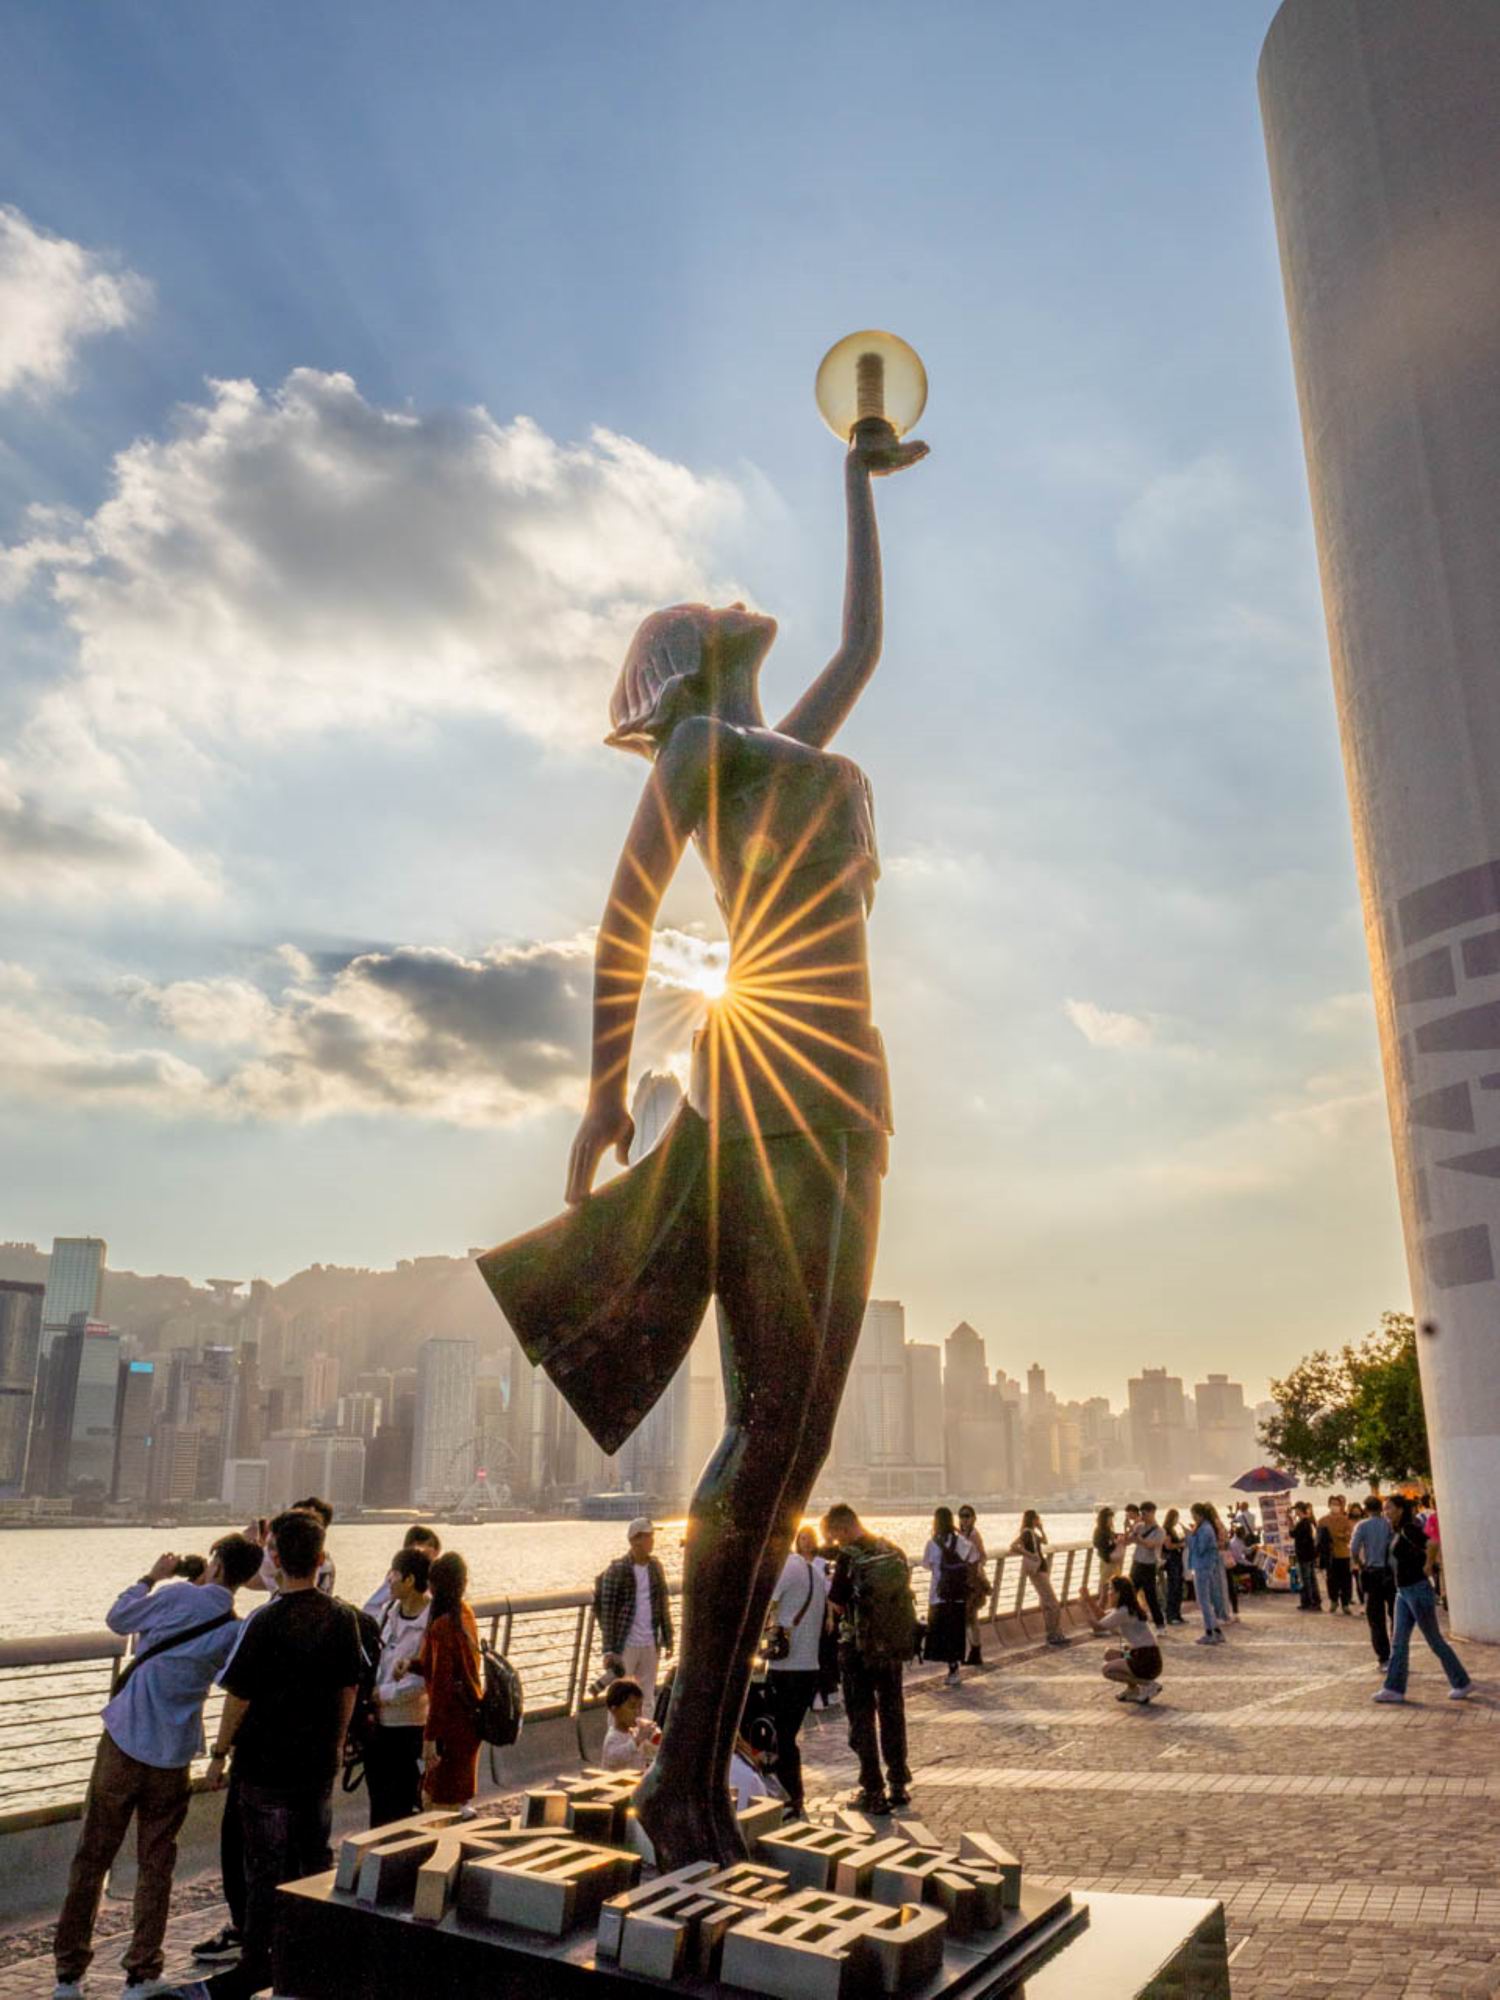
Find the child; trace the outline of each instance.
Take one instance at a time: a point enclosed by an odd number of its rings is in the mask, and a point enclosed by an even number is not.
[[[662,1735],[654,1721],[641,1715],[644,1698],[640,1681],[621,1675],[613,1681],[604,1698],[609,1720],[599,1760],[600,1768],[609,1771],[646,1771],[653,1758]]]
[[[1162,1656],[1152,1627],[1145,1618],[1135,1588],[1127,1577],[1119,1576],[1112,1580],[1114,1608],[1105,1613],[1102,1600],[1091,1597],[1085,1589],[1081,1594],[1097,1634],[1116,1633],[1124,1645],[1106,1651],[1102,1671],[1105,1678],[1125,1684],[1117,1700],[1145,1706],[1161,1689]]]

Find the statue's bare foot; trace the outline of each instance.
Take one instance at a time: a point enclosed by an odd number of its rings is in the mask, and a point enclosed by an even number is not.
[[[722,1786],[708,1803],[712,1833],[712,1855],[720,1866],[728,1866],[749,1859],[749,1851],[739,1826],[733,1794],[727,1786]]]
[[[638,1820],[651,1842],[658,1871],[667,1872],[697,1861],[718,1858],[718,1845],[707,1802],[683,1786],[664,1783],[660,1763],[644,1776],[633,1797]]]

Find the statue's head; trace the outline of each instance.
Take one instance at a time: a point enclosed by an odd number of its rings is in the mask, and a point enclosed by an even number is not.
[[[654,759],[679,721],[690,715],[755,712],[758,671],[777,633],[776,621],[736,603],[722,610],[699,604],[681,604],[650,614],[639,627],[631,643],[610,701],[611,730],[605,742]]]

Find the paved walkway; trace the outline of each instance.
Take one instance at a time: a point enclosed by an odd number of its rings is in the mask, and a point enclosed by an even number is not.
[[[1017,1655],[949,1690],[928,1681],[910,1692],[915,1814],[942,1834],[984,1827],[1018,1850],[1034,1879],[1072,1888],[1221,1897],[1229,1914],[1234,2000],[1471,2000],[1500,1993],[1500,1648],[1461,1647],[1480,1690],[1468,1703],[1450,1703],[1437,1665],[1418,1640],[1408,1707],[1374,1708],[1369,1699],[1378,1683],[1362,1616],[1302,1615],[1285,1598],[1254,1598],[1224,1648],[1196,1648],[1193,1626],[1169,1632],[1163,1696],[1147,1710],[1120,1707],[1098,1675],[1098,1642]],[[47,1929],[0,1935],[0,2000],[45,2000],[52,1988]],[[837,1711],[810,1719],[804,1747],[811,1792],[848,1791],[855,1779]],[[169,1938],[168,1975],[189,1974],[188,1947],[221,1920],[213,1881],[179,1886]],[[107,1906],[91,1990],[101,1996],[119,1992],[117,1934],[127,1913]]]
[[[1196,1647],[1197,1624],[1168,1632],[1163,1695],[1147,1709],[1121,1707],[1099,1675],[1102,1643],[1079,1638],[1068,1651],[1046,1649],[966,1677],[955,1691],[929,1684],[910,1698],[914,1813],[941,1834],[982,1826],[1020,1853],[1033,1880],[1082,1889],[1220,1897],[1228,1912],[1234,2000],[1410,2000],[1500,1994],[1500,1647],[1461,1647],[1479,1690],[1467,1703],[1450,1703],[1441,1671],[1419,1638],[1406,1708],[1371,1705],[1379,1680],[1362,1615],[1303,1614],[1284,1596],[1252,1598],[1223,1648]],[[804,1754],[815,1789],[848,1788],[856,1778],[839,1717],[830,1715],[808,1739]]]

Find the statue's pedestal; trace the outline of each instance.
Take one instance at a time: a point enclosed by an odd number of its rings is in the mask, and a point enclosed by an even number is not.
[[[435,1925],[415,1922],[408,1911],[360,1904],[327,1873],[284,1889],[273,1990],[287,2000],[413,2000],[413,1996],[473,1993],[499,2000],[659,2000],[665,1984],[597,1961],[592,1927],[558,1940],[523,1932],[476,1926],[452,1911]],[[948,1941],[941,1966],[908,2000],[1022,2000],[1066,2000],[1230,2000],[1222,1906],[1206,1899],[1044,1891],[1022,1886],[1020,1909],[1008,1915],[1005,1927],[972,1946]],[[671,1988],[701,2000],[723,2000],[744,1990],[679,1974]]]
[[[723,1867],[707,1860],[660,1872],[634,1812],[635,1776],[586,1771],[526,1793],[514,1818],[471,1821],[441,1809],[342,1839],[336,1870],[282,1887],[273,1981],[279,2000],[412,2000],[413,1995],[475,1991],[497,2000],[636,2000],[671,1986],[701,2000],[1109,2000],[1229,2000],[1222,1906],[1201,1900],[1073,1895],[1025,1882],[1021,1859],[987,1831],[964,1832],[952,1846],[913,1819],[872,1818],[840,1808],[826,1821],[783,1824],[781,1804],[756,1798],[738,1815],[748,1859]]]

